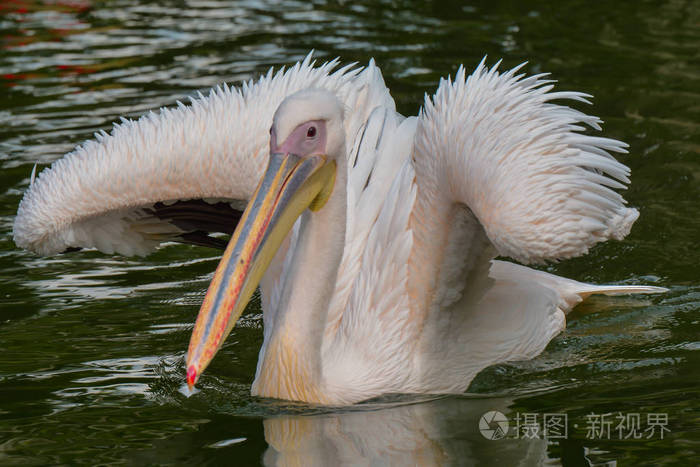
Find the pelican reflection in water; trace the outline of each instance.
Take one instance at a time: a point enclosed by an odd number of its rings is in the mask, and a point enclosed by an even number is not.
[[[365,403],[355,406],[356,410],[313,415],[297,415],[289,414],[265,419],[263,423],[265,439],[268,445],[262,460],[265,465],[319,465],[476,465],[485,459],[489,465],[543,465],[548,459],[547,441],[541,436],[526,438],[518,430],[514,419],[518,416],[507,409],[514,402],[506,398],[484,398],[444,397],[417,403]],[[508,431],[503,437],[491,438],[488,431],[481,432],[479,422],[482,416],[496,409],[509,418]]]
[[[569,280],[494,257],[509,257],[525,265],[582,256],[597,242],[625,237],[639,214],[615,190],[625,188],[630,170],[610,155],[625,151],[623,142],[584,133],[585,126],[599,131],[599,119],[553,101],[587,101],[583,93],[555,91],[544,75],[526,76],[517,67],[504,73],[480,63],[469,77],[461,67],[454,78],[441,81],[435,94],[426,98],[418,117],[400,116],[376,65],[339,67],[335,61],[315,67],[309,55],[303,62],[235,88],[220,86],[190,103],[117,124],[111,134],[100,132],[33,179],[20,205],[14,227],[16,245],[45,255],[77,248],[96,248],[108,254],[145,255],[162,242],[173,241],[225,248],[197,318],[187,354],[187,382],[192,387],[226,339],[256,288],[260,285],[265,333],[251,393],[259,396],[335,405],[353,403],[386,393],[462,393],[480,370],[493,363],[534,358],[565,326],[565,314],[588,295],[658,292],[661,288],[642,286],[597,286]],[[228,244],[215,233],[232,234]]]

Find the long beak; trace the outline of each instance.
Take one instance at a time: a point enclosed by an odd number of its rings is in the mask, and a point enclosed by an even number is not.
[[[293,154],[272,153],[265,173],[245,211],[229,243],[217,268],[198,315],[190,341],[187,357],[187,384],[191,389],[219,349],[239,318],[277,250],[299,216],[305,209],[318,210],[323,206],[332,192],[335,176],[335,161],[328,162],[326,155],[314,155],[303,158]]]

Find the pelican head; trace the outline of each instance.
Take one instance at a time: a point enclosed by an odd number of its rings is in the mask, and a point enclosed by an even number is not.
[[[236,229],[217,268],[198,315],[190,342],[187,358],[187,382],[191,388],[219,349],[240,316],[282,242],[300,215],[306,210],[317,211],[324,207],[334,189],[338,161],[344,156],[343,106],[333,92],[317,89],[306,89],[291,95],[282,102],[275,113],[270,131],[270,154],[267,168]]]

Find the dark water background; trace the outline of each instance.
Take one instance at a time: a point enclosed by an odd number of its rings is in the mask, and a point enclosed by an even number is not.
[[[546,463],[577,465],[697,465],[700,439],[700,277],[700,1],[637,2],[395,1],[165,1],[158,4],[132,0],[0,1],[0,458],[1,464],[200,463],[334,465],[338,460],[351,463],[524,465]],[[642,213],[628,240],[597,246],[588,256],[548,267],[551,272],[594,283],[651,284],[671,288],[664,296],[591,300],[570,314],[568,327],[536,360],[487,368],[474,382],[468,395],[424,401],[404,397],[388,398],[351,408],[326,409],[255,399],[248,394],[262,337],[260,308],[252,305],[200,383],[201,392],[187,399],[178,392],[183,380],[183,359],[194,317],[218,258],[215,250],[169,245],[147,258],[111,257],[88,251],[44,259],[15,248],[11,235],[13,217],[35,161],[42,168],[121,116],[135,117],[222,82],[234,83],[303,57],[312,47],[320,60],[340,56],[344,62],[377,60],[401,112],[415,115],[425,92],[433,92],[439,78],[455,72],[460,62],[472,69],[486,53],[491,64],[501,57],[508,68],[528,59],[527,72],[551,72],[561,88],[594,94],[593,113],[605,120],[605,134],[628,142],[632,148],[621,160],[632,168],[632,185],[625,197]],[[479,416],[495,408],[514,420],[520,414],[567,414],[568,437],[549,441],[516,439],[486,440],[478,431]],[[642,432],[652,414],[667,414],[666,431],[635,439],[616,432],[617,414],[640,414]],[[590,434],[592,415],[610,414],[611,436]]]

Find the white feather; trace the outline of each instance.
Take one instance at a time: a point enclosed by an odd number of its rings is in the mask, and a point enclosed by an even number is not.
[[[87,141],[40,173],[35,182],[30,185],[19,207],[13,230],[16,245],[44,255],[60,253],[70,247],[95,247],[106,253],[147,254],[161,242],[129,228],[137,210],[163,200],[214,198],[248,201],[265,167],[269,142],[268,131],[276,108],[287,95],[309,86],[328,89],[347,99],[346,104],[354,106],[352,99],[369,86],[367,80],[360,76],[360,69],[345,67],[333,73],[337,60],[313,68],[311,54],[285,72],[270,70],[267,75],[256,81],[251,80],[238,89],[224,85],[212,89],[206,98],[201,94],[187,107],[179,103],[175,109],[162,108],[159,114],[151,112],[136,121],[122,118],[110,134],[98,133],[95,140]],[[95,229],[101,225],[104,231],[125,232],[124,236],[100,236]]]
[[[487,69],[482,62],[468,79],[460,67],[454,82],[444,80],[433,97],[427,98],[419,122],[416,143],[419,177],[423,174],[421,158],[436,157],[424,171],[434,178],[445,181],[450,186],[452,200],[466,204],[476,216],[499,253],[526,263],[568,258],[586,253],[593,244],[612,238],[623,238],[639,214],[636,210],[625,207],[623,199],[608,187],[619,187],[617,180],[628,184],[629,169],[612,158],[608,151],[623,152],[626,145],[618,141],[579,133],[581,122],[597,127],[599,120],[564,106],[552,104],[553,99],[583,100],[583,94],[568,92],[550,92],[551,86],[535,77],[519,78],[512,71],[501,75],[493,68]]]

